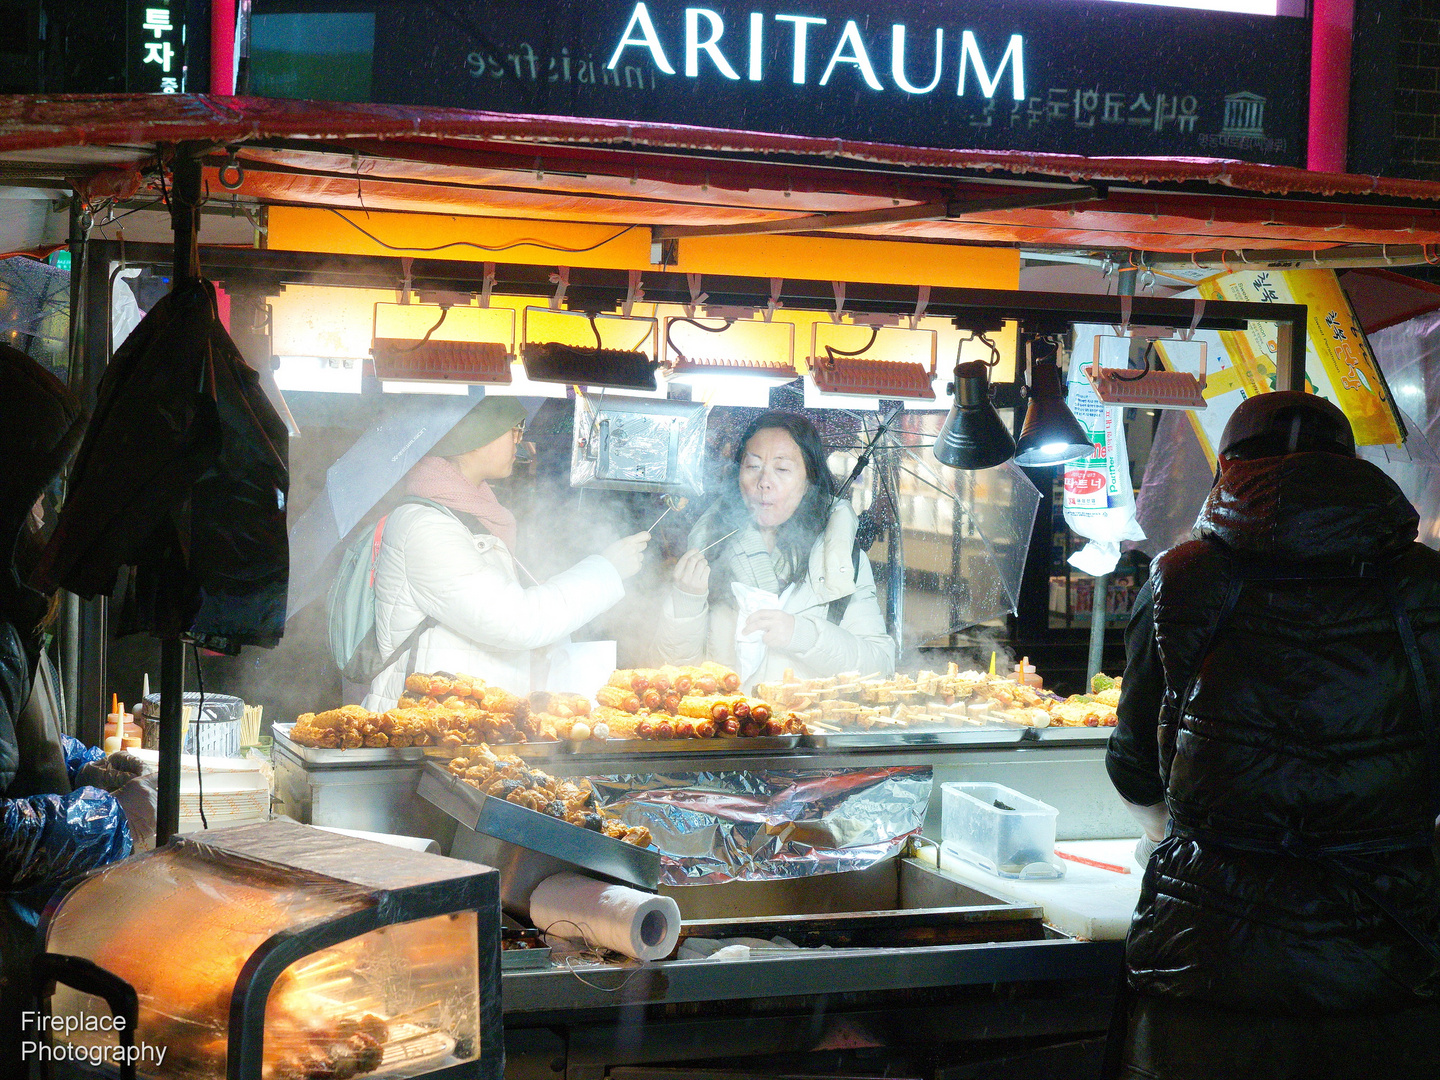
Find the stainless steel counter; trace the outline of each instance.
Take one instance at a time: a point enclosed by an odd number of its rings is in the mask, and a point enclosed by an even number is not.
[[[895,991],[916,988],[1115,977],[1123,956],[1122,942],[1086,942],[1057,938],[1035,941],[954,945],[899,949],[806,950],[741,961],[676,960],[629,968],[582,965],[573,968],[505,973],[502,980],[502,1001],[507,1020],[528,1013],[614,1008],[620,1005],[656,1005],[824,994]]]

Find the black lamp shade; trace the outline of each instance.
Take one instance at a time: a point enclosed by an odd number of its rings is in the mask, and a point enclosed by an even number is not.
[[[1026,467],[1038,467],[1059,465],[1095,455],[1095,450],[1088,434],[1067,406],[1061,387],[1059,372],[1054,360],[1038,360],[1032,361],[1030,399],[1015,455],[1016,464]]]
[[[954,402],[934,444],[934,454],[942,464],[962,470],[980,470],[998,465],[1009,459],[1015,451],[1015,442],[990,401],[987,367],[979,362],[972,361],[957,365],[954,372]]]

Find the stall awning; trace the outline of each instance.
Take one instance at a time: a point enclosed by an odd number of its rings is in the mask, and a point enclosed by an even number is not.
[[[226,196],[219,170],[238,197],[276,204],[560,221],[738,229],[780,226],[790,231],[1035,248],[1164,252],[1318,251],[1356,245],[1440,244],[1440,182],[1332,174],[1225,160],[1178,158],[1098,158],[1024,152],[948,150],[686,126],[397,106],[185,95],[25,97],[0,98],[0,180],[26,185],[75,179],[93,197],[131,196],[141,183],[138,172],[154,161],[156,143],[212,142],[206,173],[212,196]]]

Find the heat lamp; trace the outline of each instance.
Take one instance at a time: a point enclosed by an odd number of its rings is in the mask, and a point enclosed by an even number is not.
[[[659,393],[656,377],[657,362],[653,354],[644,351],[648,343],[655,342],[658,332],[657,318],[629,317],[531,306],[525,308],[520,357],[528,378],[533,382]],[[548,340],[535,340],[541,319],[551,320],[551,328],[545,335]]]
[[[1067,405],[1057,360],[1060,354],[1057,347],[1057,353],[1050,357],[1032,357],[1030,367],[1029,402],[1020,437],[1016,444],[1015,463],[1023,467],[1041,467],[1061,465],[1094,455],[1095,449],[1086,430],[1075,417]]]

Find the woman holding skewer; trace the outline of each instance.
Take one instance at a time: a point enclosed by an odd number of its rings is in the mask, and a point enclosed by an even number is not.
[[[625,594],[624,581],[638,573],[650,533],[627,536],[542,583],[532,581],[516,558],[516,518],[498,500],[488,482],[511,475],[526,418],[525,410],[513,397],[484,397],[407,475],[407,499],[386,518],[374,571],[375,640],[386,667],[373,680],[363,707],[377,712],[395,707],[409,672],[462,672],[521,695],[543,687],[532,685],[532,670],[543,664],[544,652],[619,602]]]
[[[746,688],[760,681],[779,681],[786,668],[807,679],[856,670],[890,675],[894,670],[895,642],[885,631],[869,561],[854,547],[858,519],[848,503],[836,499],[823,445],[814,424],[798,413],[766,412],[752,422],[738,444],[736,482],[702,516],[689,536],[688,549],[678,562],[656,626],[656,651],[665,663],[690,664],[707,658],[740,670]]]

